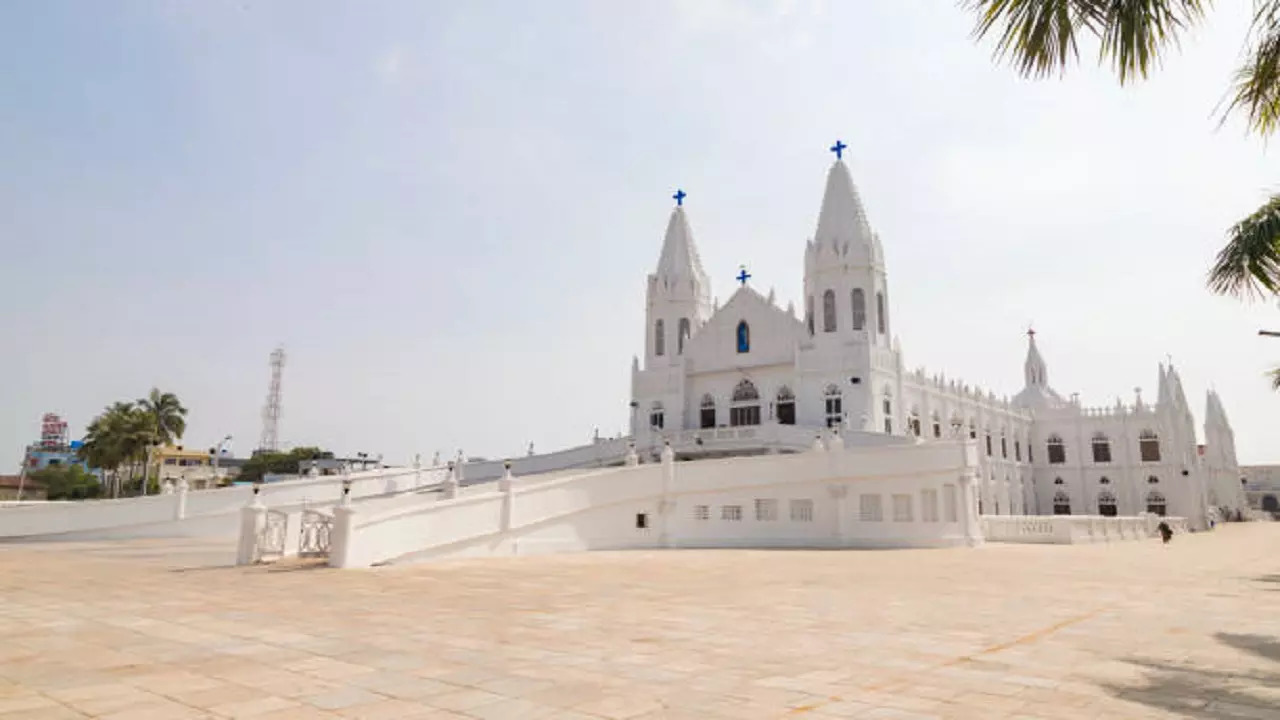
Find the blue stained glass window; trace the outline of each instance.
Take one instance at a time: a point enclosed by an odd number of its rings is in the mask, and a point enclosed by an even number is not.
[[[750,339],[749,326],[745,321],[741,321],[737,327],[737,353],[745,353],[749,352],[750,346]]]

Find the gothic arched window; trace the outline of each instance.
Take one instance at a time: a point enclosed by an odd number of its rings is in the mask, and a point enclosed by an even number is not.
[[[1007,437],[1002,430],[1000,439],[1001,453],[1002,458],[1008,459],[1008,450]]]
[[[860,331],[864,329],[866,318],[866,306],[865,293],[861,288],[853,289],[851,294],[852,314],[852,322],[854,331]]]
[[[1071,515],[1071,505],[1069,495],[1063,491],[1059,491],[1054,494],[1053,501],[1053,514],[1058,515]]]
[[[732,395],[732,401],[730,411],[730,426],[737,426],[760,425],[759,393],[753,383],[745,378],[736,385]]]
[[[655,356],[663,356],[665,353],[665,328],[663,319],[659,319],[655,321],[654,332],[654,352]]]
[[[1165,516],[1167,512],[1167,505],[1165,497],[1159,492],[1151,491],[1146,495],[1146,508],[1148,513],[1152,513],[1161,516]]]
[[[1111,450],[1109,438],[1105,434],[1098,432],[1093,435],[1091,443],[1093,459],[1095,463],[1107,463],[1111,462]]]
[[[737,353],[748,353],[750,349],[750,332],[748,324],[744,321],[740,321],[737,327],[736,334]]]
[[[809,296],[806,301],[806,320],[805,320],[808,332],[811,336],[814,335],[815,330],[814,311],[814,301],[812,296]]]
[[[892,419],[893,415],[892,398],[892,394],[890,388],[886,385],[884,389],[883,398],[884,430],[886,434],[893,434],[893,424]]]
[[[1014,444],[1015,456],[1015,462],[1021,462],[1022,458],[1021,449],[1021,445],[1020,440],[1015,438]]]
[[[784,385],[779,390],[776,397],[776,416],[778,424],[795,425],[795,398],[794,394],[788,387]]]
[[[823,293],[823,314],[824,312],[823,326],[824,332],[833,332],[837,331],[835,294],[833,290],[829,289]]]
[[[1116,496],[1107,490],[1098,494],[1098,514],[1105,517],[1113,517],[1118,515],[1118,510]]]
[[[678,333],[677,344],[678,342],[677,354],[682,356],[686,341],[690,336],[690,323],[688,318],[680,318],[678,325]]]
[[[701,400],[700,407],[700,428],[714,428],[716,424],[716,403],[714,397],[709,394],[704,394]]]
[[[933,437],[937,439],[942,437],[942,427],[940,417],[935,411],[932,415],[932,427]]]
[[[992,433],[988,428],[984,430],[986,454],[989,458],[993,453],[993,448]]]
[[[1142,462],[1160,462],[1161,456],[1158,436],[1154,431],[1148,430],[1144,430],[1139,434],[1140,456]]]
[[[887,331],[887,320],[884,296],[882,292],[876,292],[877,329],[880,334],[885,334]]]
[[[1048,437],[1047,446],[1048,460],[1049,464],[1065,464],[1065,445],[1062,438],[1056,434],[1052,434]]]

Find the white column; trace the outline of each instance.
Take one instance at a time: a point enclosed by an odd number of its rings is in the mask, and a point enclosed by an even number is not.
[[[181,477],[177,486],[177,491],[175,497],[174,520],[183,520],[186,516],[186,509],[189,487],[188,479]]]
[[[500,529],[504,534],[510,531],[511,527],[511,520],[513,496],[513,476],[511,470],[511,460],[504,461],[504,473],[502,477],[499,481],[499,489],[502,494],[502,499]]]
[[[671,498],[671,494],[675,481],[675,452],[667,440],[661,453],[662,473],[662,483],[661,496],[658,508],[659,536],[659,546],[664,547],[670,547],[671,542],[670,533],[670,517],[674,509],[675,503]]]
[[[241,511],[240,533],[237,551],[237,565],[251,565],[258,561],[258,539],[265,525],[267,510],[260,500],[256,489],[248,505],[244,506]]]
[[[353,567],[357,565],[353,551],[356,510],[347,503],[334,508],[332,533],[330,540],[330,551],[328,564],[332,567],[341,568]]]
[[[975,495],[974,468],[964,470],[959,480],[961,521],[962,531],[967,544],[972,547],[980,545],[983,541],[977,509],[977,499]]]

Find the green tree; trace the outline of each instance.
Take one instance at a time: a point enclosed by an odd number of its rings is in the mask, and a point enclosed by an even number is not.
[[[298,474],[300,461],[315,459],[333,459],[333,453],[324,451],[317,447],[299,447],[286,452],[259,452],[250,457],[241,468],[237,481],[244,482],[258,482],[267,474]]]
[[[156,442],[153,418],[150,414],[131,403],[117,402],[109,406],[88,424],[84,443],[77,454],[92,467],[103,469],[107,473],[115,494],[128,485],[145,459],[147,447]],[[122,470],[127,473],[127,477],[121,477]]]
[[[102,486],[98,479],[78,464],[70,465],[53,465],[31,472],[28,476],[30,481],[45,486],[47,500],[79,500],[97,498],[101,494]]]
[[[1164,53],[1177,46],[1183,32],[1204,21],[1208,0],[962,0],[962,5],[977,15],[975,37],[997,36],[996,56],[1012,63],[1023,76],[1038,77],[1064,72],[1068,64],[1078,60],[1080,39],[1090,37],[1098,42],[1099,62],[1111,64],[1121,84],[1146,77]],[[1221,120],[1233,113],[1241,113],[1249,130],[1265,138],[1280,130],[1280,0],[1253,0],[1253,19],[1245,44],[1244,59],[1235,72]],[[1280,293],[1280,194],[1273,194],[1261,208],[1228,229],[1226,242],[1208,273],[1207,285],[1215,294],[1263,298]],[[1280,367],[1270,373],[1273,388],[1280,391]]]
[[[187,411],[175,394],[153,388],[147,397],[139,399],[136,405],[149,419],[157,444],[173,444],[175,439],[181,439],[185,432],[185,418]]]

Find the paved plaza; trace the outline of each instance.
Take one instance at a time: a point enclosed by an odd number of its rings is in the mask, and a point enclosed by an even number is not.
[[[596,553],[528,558],[467,560],[342,572],[297,562],[271,567],[231,568],[232,544],[197,541],[0,545],[0,720],[212,718],[478,718],[483,720],[541,718],[1280,718],[1280,524],[1245,524],[1202,535],[1180,535],[1167,547],[1154,540],[1095,546],[1012,546],[920,551],[687,551]]]

